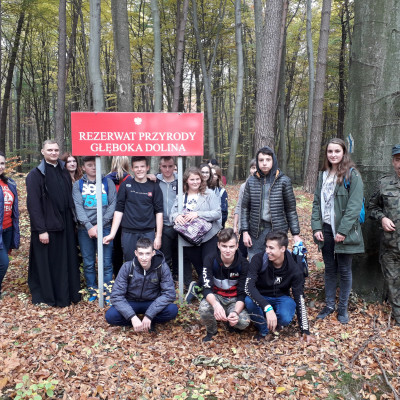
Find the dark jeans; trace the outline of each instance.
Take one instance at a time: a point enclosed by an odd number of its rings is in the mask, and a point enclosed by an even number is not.
[[[323,228],[324,244],[322,248],[322,253],[325,266],[325,287],[326,307],[335,308],[336,298],[337,278],[338,272],[340,275],[339,288],[340,288],[338,308],[347,308],[348,301],[352,286],[352,254],[335,253],[335,243],[331,225],[323,223]]]
[[[218,239],[216,235],[206,242],[201,244],[200,246],[184,247],[184,280],[187,285],[187,279],[191,280],[191,263],[194,266],[198,276],[198,285],[201,286],[203,285],[203,269],[205,258],[209,255],[215,253],[217,249],[217,245]]]
[[[107,311],[105,315],[106,320],[109,324],[113,325],[124,326],[132,326],[131,320],[125,319],[113,305]],[[164,323],[173,319],[177,316],[178,308],[176,304],[170,304],[167,306],[153,318],[152,323]],[[136,315],[141,314],[145,314],[146,311],[153,302],[154,301],[133,302],[129,300],[129,304],[134,311]]]
[[[296,310],[296,304],[292,297],[286,296],[273,297],[263,296],[273,308],[277,318],[278,325],[285,326],[289,325],[292,320]],[[245,301],[245,305],[250,318],[255,324],[261,335],[265,336],[269,332],[265,317],[265,313],[250,297],[246,296]]]
[[[242,255],[245,259],[247,259],[248,253],[248,248],[244,245],[243,238],[243,234],[241,234],[239,240],[239,249]]]
[[[178,275],[178,236],[177,232],[173,228],[173,226],[164,225],[162,235],[162,242],[161,251],[164,255],[167,262],[171,269],[172,275],[175,280]]]
[[[8,268],[9,262],[9,260],[8,251],[11,245],[12,237],[13,233],[13,229],[14,228],[10,227],[2,231],[2,239],[3,247],[0,251],[0,295],[1,293],[1,288],[2,282],[6,274]]]
[[[143,232],[135,233],[127,231],[122,231],[121,240],[124,258],[125,262],[133,260],[135,253],[137,240],[141,237],[144,237],[154,241],[155,237],[155,231]]]
[[[112,257],[113,269],[114,277],[116,278],[122,265],[123,265],[123,254],[121,240],[121,238],[122,230],[120,226],[113,241],[113,253]]]

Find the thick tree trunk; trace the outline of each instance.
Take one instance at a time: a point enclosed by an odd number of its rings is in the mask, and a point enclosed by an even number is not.
[[[314,94],[313,112],[310,147],[310,151],[304,179],[304,189],[309,192],[314,192],[317,179],[320,150],[321,150],[322,132],[323,112],[325,87],[327,58],[331,8],[331,0],[323,0],[321,16],[321,23],[316,74],[316,78]]]
[[[60,149],[60,154],[64,153],[65,141],[64,135],[65,113],[65,99],[66,77],[66,53],[67,49],[66,42],[67,35],[66,30],[66,0],[59,0],[59,16],[58,39],[58,65],[57,88],[57,103],[55,115],[55,133],[54,137],[58,144]]]
[[[254,0],[254,21],[255,27],[256,49],[256,80],[260,73],[261,67],[262,45],[263,18],[262,5],[261,0]]]
[[[307,164],[309,156],[311,136],[312,121],[313,109],[315,78],[314,58],[314,54],[312,36],[312,0],[307,0],[306,21],[306,28],[307,50],[308,61],[309,81],[308,113],[307,114],[307,130],[304,155],[303,171],[305,172],[307,168]]]
[[[345,5],[343,4],[340,11],[341,29],[341,45],[340,50],[338,71],[339,73],[339,89],[338,110],[337,133],[337,137],[344,139],[344,129],[345,107],[345,57],[347,42],[347,31],[345,17]]]
[[[184,0],[177,35],[177,48],[176,53],[175,74],[174,81],[173,98],[172,111],[175,112],[179,111],[180,98],[182,86],[182,77],[184,57],[184,40],[188,11],[189,4],[189,0]]]
[[[230,149],[229,162],[227,176],[228,183],[232,185],[234,177],[236,160],[237,149],[239,138],[243,93],[244,70],[243,59],[242,33],[241,10],[241,0],[235,0],[235,35],[237,59],[237,78],[236,99],[234,116],[233,121],[233,129],[230,144]]]
[[[94,111],[104,111],[104,93],[100,65],[100,55],[101,21],[101,4],[100,0],[90,0],[90,33],[89,56],[89,73],[93,96],[93,105]]]
[[[116,76],[117,110],[121,112],[133,112],[132,83],[132,73],[129,34],[129,27],[127,7],[127,0],[112,0],[111,5],[113,28],[114,48],[115,70]]]
[[[10,97],[13,75],[14,70],[15,66],[17,53],[19,46],[20,39],[25,15],[25,9],[23,8],[19,16],[17,24],[13,46],[11,52],[8,69],[5,87],[4,92],[1,112],[0,131],[0,151],[5,152],[6,146],[6,140],[7,118]]]
[[[255,125],[254,154],[260,148],[266,145],[274,147],[274,136],[276,128],[276,113],[277,91],[277,85],[280,66],[280,57],[282,41],[282,24],[284,8],[284,2],[281,0],[269,0],[266,6],[265,23],[261,40],[262,46],[261,65],[257,81],[256,116]]]
[[[353,154],[353,158],[363,178],[365,199],[369,200],[377,181],[382,175],[393,171],[391,163],[391,149],[393,145],[400,142],[400,82],[399,78],[400,52],[400,3],[396,0],[386,0],[384,6],[375,0],[359,0],[355,3],[355,18],[350,63],[348,100],[345,127],[345,134]],[[367,296],[375,295],[382,291],[381,269],[378,262],[379,242],[379,234],[378,223],[367,219],[363,229],[366,253],[353,258],[353,286],[355,290]]]

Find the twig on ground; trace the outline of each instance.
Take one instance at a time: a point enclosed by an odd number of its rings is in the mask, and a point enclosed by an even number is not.
[[[386,383],[390,388],[392,391],[394,395],[395,400],[400,400],[400,398],[397,392],[393,386],[391,384],[388,379],[385,371],[378,358],[374,352],[373,355],[378,364],[379,365],[384,377]]]

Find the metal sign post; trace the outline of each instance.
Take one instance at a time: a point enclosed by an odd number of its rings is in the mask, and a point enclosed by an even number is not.
[[[179,259],[178,268],[179,283],[178,281],[179,289],[179,296],[181,301],[183,301],[184,277],[184,270],[183,247],[183,240],[179,234],[178,236],[178,261]],[[178,214],[182,213],[183,205],[183,161],[181,156],[178,156]]]
[[[103,258],[103,221],[102,198],[102,182],[101,161],[101,157],[96,156],[96,190],[97,212],[97,234],[98,274],[99,305],[102,309],[104,306],[104,274],[103,265],[104,267]]]

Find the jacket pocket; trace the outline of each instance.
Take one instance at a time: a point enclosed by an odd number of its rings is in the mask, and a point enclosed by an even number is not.
[[[361,234],[362,236],[361,230],[358,225],[359,224],[355,224],[351,229],[343,242],[344,245],[357,245],[361,243]]]

